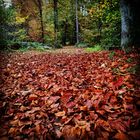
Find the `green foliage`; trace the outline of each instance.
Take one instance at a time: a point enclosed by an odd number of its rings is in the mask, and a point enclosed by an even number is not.
[[[132,74],[136,74],[137,66],[135,66],[127,68],[127,71]]]
[[[120,37],[121,39],[120,35],[121,29],[120,15],[119,11],[113,11],[115,12],[110,12],[107,16],[105,22],[105,26],[102,30],[102,37],[103,35],[102,42],[102,46],[104,46],[104,48],[108,48],[107,49],[114,46],[119,46],[120,44]]]
[[[140,65],[138,64],[133,66],[128,68],[127,67],[127,71],[132,74],[139,74],[140,69]],[[131,63],[131,62],[130,61],[130,63]]]
[[[1,1],[0,4],[0,15],[2,19],[0,26],[1,27],[0,30],[1,35],[0,42],[0,46],[9,46],[7,47],[15,46],[15,44],[18,44],[26,39],[26,31],[24,27],[23,26],[24,20],[25,22],[24,18],[20,18],[17,14],[14,8],[12,7],[5,7],[4,4],[3,5]]]
[[[101,51],[104,49],[98,44],[93,47],[90,47],[86,48],[86,51],[90,52],[94,52]]]
[[[121,18],[119,8],[119,2],[118,0],[114,0],[110,1],[108,0],[104,0],[102,1],[98,1],[87,3],[86,7],[88,8],[88,16],[84,17],[80,17],[80,21],[82,28],[82,32],[85,41],[90,43],[91,45],[94,44],[101,44],[102,47],[106,49],[112,48],[113,47],[120,46],[120,42],[121,22]]]
[[[89,29],[82,29],[80,36],[81,37],[81,41],[87,43],[85,44],[89,44],[91,46],[95,44],[94,37],[93,38],[94,34],[94,31]]]
[[[78,3],[78,11],[79,31],[79,35],[80,43],[75,45],[78,47],[87,47],[94,46],[95,52],[98,48],[100,50],[99,46],[103,46],[100,48],[108,49],[113,47],[120,46],[120,33],[121,27],[119,5],[119,0],[104,0],[86,1],[80,0]],[[0,42],[5,45],[9,46],[14,46],[14,44],[21,44],[21,42],[29,41],[28,38],[27,31],[28,31],[25,25],[27,25],[26,21],[28,21],[29,16],[25,17],[20,15],[20,12],[17,12],[13,7],[5,8],[1,0],[0,1],[0,18],[2,19],[0,22],[2,22],[0,30],[1,36]],[[59,0],[58,5],[58,18],[57,41],[57,47],[60,48],[64,45],[75,44],[76,40],[75,35],[75,1],[71,0],[66,0],[65,3],[61,0]],[[43,14],[44,36],[44,40],[47,45],[53,47],[55,43],[54,38],[55,38],[54,27],[54,14],[53,1],[48,1],[47,4],[43,0]],[[20,11],[21,9],[16,8]],[[39,24],[35,26],[40,26]]]
[[[129,58],[125,61],[129,63],[133,62],[133,59],[132,58]]]
[[[35,42],[20,42],[19,46],[22,46],[19,48],[19,52],[20,51],[24,52],[30,50],[43,51],[45,51],[49,48],[45,48],[43,43]]]
[[[82,47],[82,48],[90,46],[87,44],[89,43],[81,42],[77,44],[76,43],[76,47]]]
[[[0,0],[0,47],[1,45],[0,49],[3,49],[4,45],[5,47],[6,41],[6,32],[4,27],[8,19],[8,16],[5,9],[4,4],[2,0]]]

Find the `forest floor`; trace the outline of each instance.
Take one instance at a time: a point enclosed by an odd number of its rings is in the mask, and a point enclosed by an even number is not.
[[[26,139],[52,140],[56,139],[77,140],[92,140],[90,139],[99,140],[106,140],[110,139],[123,140],[139,140],[140,136],[140,76],[138,64],[139,55],[135,54],[126,54],[120,50],[116,51],[105,51],[89,53],[85,52],[85,49],[65,47],[66,48],[44,52],[31,51],[27,52],[3,53],[0,54],[0,108],[0,140],[4,140],[13,139],[17,140]]]

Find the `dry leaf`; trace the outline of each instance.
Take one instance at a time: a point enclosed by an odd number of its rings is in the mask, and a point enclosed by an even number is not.
[[[29,101],[35,100],[39,97],[38,96],[34,94],[30,94],[28,98]]]
[[[128,135],[127,135],[123,133],[118,133],[112,138],[115,138],[117,140],[131,140]]]
[[[65,111],[63,111],[55,113],[55,116],[60,117],[66,116],[65,115]]]

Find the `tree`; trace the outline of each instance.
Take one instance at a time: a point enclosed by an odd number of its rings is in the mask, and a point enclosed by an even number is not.
[[[42,2],[41,0],[37,0],[38,4],[37,3],[38,6],[40,19],[41,31],[41,37],[43,44],[44,42],[44,30],[43,19],[43,15]]]
[[[75,0],[75,5],[76,9],[75,7],[76,20],[76,42],[78,45],[79,41],[79,28],[78,15],[78,0]]]
[[[42,10],[42,1],[40,0],[12,0],[14,6],[15,6],[17,13],[19,13],[21,17],[27,17],[26,22],[25,20],[25,25],[27,32],[28,36],[28,40],[35,41],[40,41],[38,42],[42,41],[42,39],[44,35],[43,33],[44,33],[43,23]]]
[[[4,4],[3,0],[0,0],[0,46],[3,46],[4,45],[6,41],[5,40],[5,36],[4,32],[5,34],[4,28],[3,28],[6,22],[7,16],[6,18],[6,13],[4,8]],[[2,49],[1,47],[0,49]]]
[[[58,28],[58,0],[54,0],[53,3],[54,1],[54,37],[55,35],[54,39],[55,37],[54,42],[54,47],[57,48],[58,44],[58,34],[57,36]]]
[[[140,1],[138,0],[132,0],[134,1],[128,0],[121,0],[120,4],[121,18],[121,23],[122,21],[121,27],[122,31],[121,32],[121,45],[124,51],[128,52],[132,50],[133,47],[137,49],[138,49],[139,46],[140,48],[140,20],[139,16],[140,10],[139,4],[140,6]]]

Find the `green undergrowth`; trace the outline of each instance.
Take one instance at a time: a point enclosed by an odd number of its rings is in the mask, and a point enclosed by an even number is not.
[[[92,47],[87,47],[86,50],[88,52],[95,52],[102,51],[104,49],[99,45],[98,44]]]
[[[45,44],[37,42],[17,42],[19,43],[15,43],[11,45],[9,45],[8,49],[11,51],[17,51],[24,52],[33,50],[43,52],[43,51],[47,51],[47,50],[52,48],[50,47]]]
[[[27,48],[29,47],[22,47],[18,49],[18,51],[23,52],[29,51],[33,50],[42,52],[47,51],[47,50],[41,47]]]

